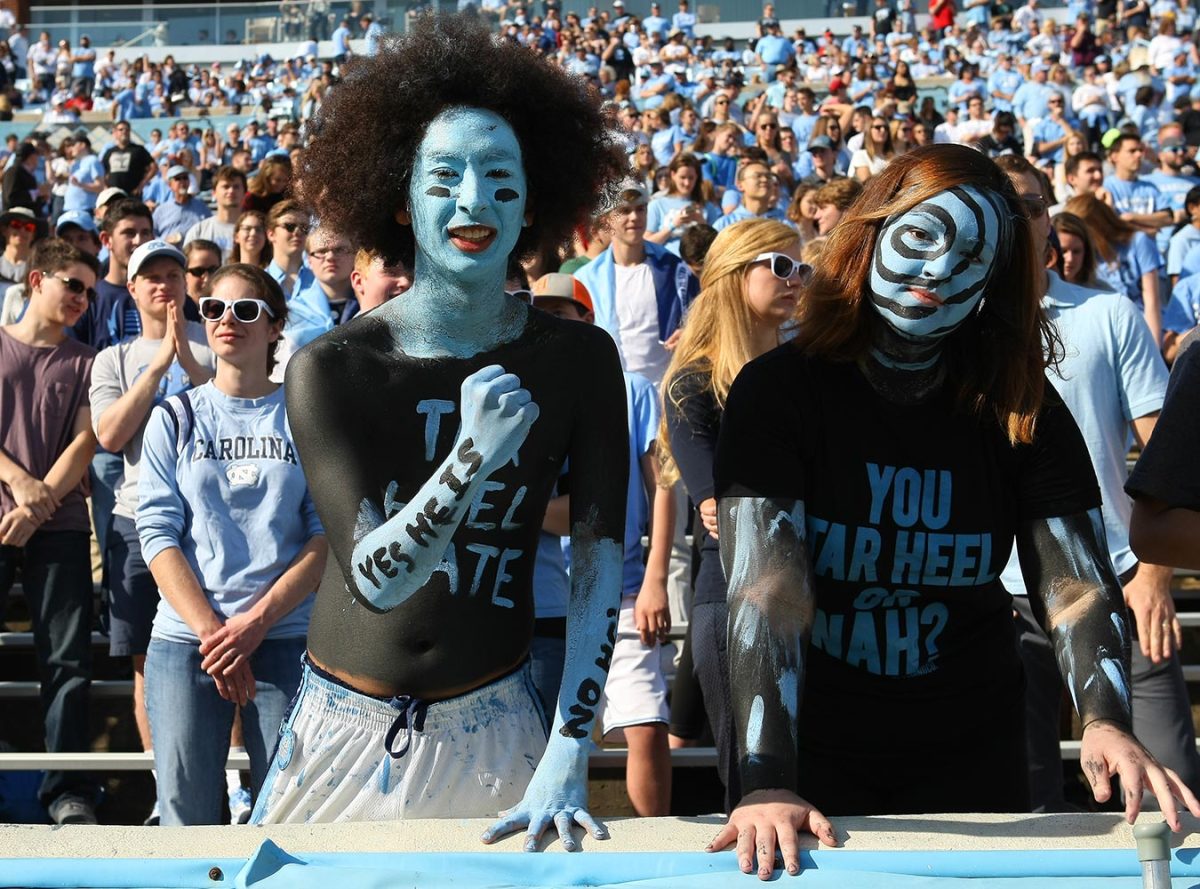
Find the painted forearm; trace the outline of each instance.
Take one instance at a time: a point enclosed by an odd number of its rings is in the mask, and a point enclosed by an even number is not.
[[[1018,544],[1025,583],[1044,612],[1044,625],[1054,644],[1059,668],[1083,725],[1102,718],[1127,727],[1131,726],[1130,657],[1130,636],[1124,595],[1109,560],[1102,517],[1099,508],[1069,516],[1027,521],[1019,531]]]
[[[550,735],[551,746],[567,742],[584,745],[585,751],[592,732],[597,708],[611,663],[621,596],[622,545],[618,540],[597,537],[591,527],[577,523],[572,531],[571,554],[571,585],[564,673]]]
[[[459,439],[447,457],[420,489],[413,500],[388,519],[376,503],[364,497],[360,505],[353,559],[353,575],[358,591],[367,604],[381,611],[387,611],[402,603],[428,582],[433,571],[443,560],[447,547],[465,515],[480,484],[485,480],[484,457],[476,450],[473,439],[468,436]]]
[[[718,505],[721,557],[728,581],[729,622],[728,657],[743,793],[764,789],[796,790],[800,701],[805,677],[805,659],[815,606],[812,569],[805,540],[804,505],[802,501],[760,498],[722,498]]]

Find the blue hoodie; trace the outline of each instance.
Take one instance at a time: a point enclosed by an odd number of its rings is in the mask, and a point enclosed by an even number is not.
[[[686,310],[699,291],[699,282],[681,259],[663,247],[650,242],[644,242],[645,262],[649,266],[654,283],[658,307],[658,323],[659,339],[664,342],[681,324]],[[604,329],[612,336],[623,356],[621,348],[620,326],[616,310],[615,264],[611,246],[586,265],[576,271],[574,276],[586,286],[592,298],[595,324]]]

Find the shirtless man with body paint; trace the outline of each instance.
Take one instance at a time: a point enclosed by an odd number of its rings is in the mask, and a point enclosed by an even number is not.
[[[933,146],[904,155],[877,177],[832,239],[809,296],[798,340],[746,366],[730,393],[717,456],[716,479],[722,555],[729,581],[729,657],[746,795],[710,848],[736,844],[740,869],[770,878],[777,845],[789,874],[799,872],[798,831],[812,832],[827,846],[837,843],[828,815],[1028,810],[1020,667],[1013,638],[1010,598],[996,578],[1015,539],[1023,571],[1084,727],[1082,758],[1097,801],[1109,799],[1111,777],[1120,776],[1130,821],[1137,815],[1143,785],[1155,793],[1168,824],[1179,830],[1177,800],[1200,816],[1200,804],[1174,773],[1161,767],[1130,734],[1129,637],[1124,601],[1107,556],[1095,479],[1078,429],[1045,380],[1041,274],[1026,220],[1008,180],[988,159],[958,146]]]
[[[278,754],[255,811],[256,822],[485,816],[506,810],[483,841],[527,826],[526,849],[553,823],[566,848],[577,848],[573,825],[605,835],[586,810],[589,738],[611,656],[620,597],[626,456],[623,383],[614,343],[601,331],[546,316],[503,292],[508,259],[544,237],[563,237],[591,208],[605,177],[619,170],[619,156],[604,146],[601,117],[561,74],[463,20],[429,20],[398,45],[360,63],[340,91],[331,92],[309,153],[308,194],[318,215],[380,255],[400,257],[414,272],[412,289],[313,343],[291,361],[287,383],[295,435],[340,572],[319,591],[311,625],[304,687],[282,729]],[[572,585],[563,689],[555,713],[543,714],[526,662],[533,629],[532,574],[542,516],[565,459],[571,466]],[[378,145],[351,147],[356,159],[341,185],[378,179],[378,165],[397,163],[395,194],[348,203],[321,186],[322,174],[345,166],[343,120],[376,134]],[[551,146],[522,108],[538,100],[580,123],[575,143]],[[592,176],[565,186],[540,151],[577,152]],[[465,101],[463,83],[478,83],[479,68],[495,71],[504,88],[480,87],[476,106]],[[381,129],[364,128],[356,109],[374,107]]]

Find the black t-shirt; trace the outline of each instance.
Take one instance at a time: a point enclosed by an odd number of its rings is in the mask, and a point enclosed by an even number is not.
[[[878,36],[886,36],[893,32],[896,13],[890,6],[885,6],[876,8],[873,13],[873,17],[875,26],[875,34]]]
[[[722,411],[710,387],[711,376],[708,370],[686,369],[669,382],[665,400],[666,425],[673,456],[690,499],[697,505],[714,496],[713,465],[721,425]],[[720,562],[718,542],[705,531],[701,522],[697,521],[693,525],[700,562],[696,569],[693,604],[706,604],[726,601],[726,584]]]
[[[131,194],[136,193],[140,187],[148,169],[154,162],[148,151],[141,145],[130,143],[125,149],[113,148],[104,155],[103,164],[108,184],[122,189]]]
[[[988,722],[989,716],[1021,694],[1020,666],[1014,640],[1010,597],[998,580],[1022,520],[1075,514],[1100,505],[1100,495],[1086,447],[1071,415],[1053,393],[1038,417],[1035,443],[1013,447],[993,417],[975,418],[958,409],[947,392],[917,406],[896,405],[877,394],[855,365],[808,358],[786,345],[749,364],[738,377],[728,399],[716,459],[716,489],[719,497],[772,497],[804,501],[807,539],[815,576],[816,605],[801,723],[802,747],[831,752],[912,749]],[[907,726],[899,739],[886,729],[899,724]]]
[[[1182,342],[1173,367],[1163,407],[1152,436],[1126,483],[1125,491],[1134,497],[1145,496],[1164,502],[1170,507],[1200,511],[1200,375],[1200,331],[1193,331]]]

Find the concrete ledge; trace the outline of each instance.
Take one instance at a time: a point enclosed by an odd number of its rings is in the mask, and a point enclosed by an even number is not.
[[[0,875],[4,858],[93,858],[180,859],[249,857],[267,837],[290,852],[521,852],[522,834],[514,834],[488,847],[477,839],[491,821],[484,819],[465,819],[256,827],[193,827],[185,828],[0,826]],[[849,851],[934,851],[1135,849],[1132,829],[1119,814],[1043,815],[1021,814],[993,815],[954,814],[915,816],[886,816],[834,819],[842,849]],[[605,853],[702,851],[724,822],[722,815],[700,817],[647,819],[625,818],[604,819],[612,836],[606,842],[581,837],[585,851]],[[1193,836],[1200,822],[1185,816],[1183,832],[1172,836],[1172,846],[1196,845]],[[563,852],[557,840],[543,840],[543,851]],[[1160,822],[1159,813],[1146,813],[1139,821]],[[815,839],[803,844],[803,848],[816,849]]]

